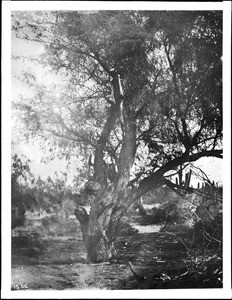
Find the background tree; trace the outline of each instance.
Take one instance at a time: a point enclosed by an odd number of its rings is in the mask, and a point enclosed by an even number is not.
[[[29,189],[30,184],[34,181],[34,177],[30,170],[29,163],[31,162],[28,160],[23,161],[16,153],[12,158],[11,182],[11,227],[13,228],[17,226],[22,226],[24,223],[26,210],[29,209],[35,205],[35,199]]]
[[[43,212],[53,215],[57,215],[63,208],[63,212],[67,217],[69,214],[69,210],[74,209],[74,203],[82,204],[83,198],[80,194],[75,193],[74,189],[67,183],[66,173],[59,174],[56,172],[53,180],[49,175],[46,180],[42,180],[40,176],[36,176],[31,172],[30,165],[30,160],[23,155],[14,154],[12,158],[11,187],[11,196],[12,228],[25,225],[26,216],[26,212],[35,212],[39,215]]]
[[[115,252],[114,245],[117,229],[120,219],[128,207],[149,190],[166,184],[174,189],[177,187],[170,181],[170,173],[175,174],[180,166],[184,166],[201,158],[211,156],[222,157],[222,77],[221,71],[222,39],[222,12],[102,11],[92,13],[82,12],[60,12],[16,12],[12,18],[12,29],[18,38],[43,44],[46,52],[37,60],[61,77],[62,81],[52,85],[41,85],[32,73],[24,73],[24,81],[34,89],[35,94],[34,98],[22,99],[15,103],[15,108],[25,125],[23,129],[27,138],[38,137],[49,142],[50,151],[59,148],[59,157],[82,156],[85,160],[86,172],[88,179],[84,191],[84,196],[89,199],[91,206],[90,215],[82,206],[75,209],[76,218],[80,221],[89,261],[93,262],[109,260]]]

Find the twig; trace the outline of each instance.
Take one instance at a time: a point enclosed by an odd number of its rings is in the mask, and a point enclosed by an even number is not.
[[[173,235],[179,239],[186,249],[188,252],[190,250],[186,245],[184,242],[179,236],[172,232],[170,232],[164,229],[164,231],[168,234],[169,234]]]
[[[195,238],[195,230],[194,228],[193,235],[191,243],[189,250],[189,255],[192,249]]]
[[[140,279],[144,279],[145,276],[139,274],[135,269],[131,262],[129,260],[128,265],[129,263],[129,267],[131,271],[136,277]]]

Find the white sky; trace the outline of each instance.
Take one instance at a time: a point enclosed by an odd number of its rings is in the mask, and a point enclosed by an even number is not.
[[[64,159],[62,160],[56,159],[46,164],[41,162],[42,157],[43,159],[43,154],[39,147],[39,145],[28,142],[24,142],[20,141],[13,149],[16,153],[25,155],[29,159],[33,162],[29,165],[33,174],[41,176],[42,179],[45,179],[49,176],[53,177],[56,171],[57,172],[63,171],[67,172],[66,167],[66,163]],[[46,83],[49,80],[59,80],[55,75],[47,74],[45,69],[41,66],[32,63],[32,62],[17,60],[12,59],[11,69],[12,83],[12,101],[17,100],[20,95],[27,96],[33,95],[30,89],[20,80],[20,76],[23,71],[27,70],[31,70],[35,74],[39,81]],[[12,36],[12,55],[17,56],[35,56],[40,54],[44,52],[43,46],[37,43],[20,40]],[[75,172],[75,165],[70,170],[69,182],[71,183],[71,181]],[[15,140],[14,130],[12,130],[12,139]],[[14,121],[11,126],[14,127]]]

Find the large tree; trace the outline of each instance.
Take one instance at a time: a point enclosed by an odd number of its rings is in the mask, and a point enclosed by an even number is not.
[[[149,190],[164,184],[176,188],[170,180],[170,174],[177,172],[179,167],[204,157],[222,157],[222,12],[202,11],[105,11],[85,12],[58,12],[15,12],[12,18],[12,29],[17,38],[43,44],[46,52],[37,60],[57,73],[62,79],[52,86],[40,85],[33,74],[24,72],[25,81],[34,89],[35,96],[17,101],[15,108],[25,125],[24,132],[27,137],[39,136],[59,147],[60,156],[70,153],[85,157],[88,179],[85,185],[84,196],[89,199],[91,206],[89,215],[83,207],[76,207],[75,214],[80,222],[89,262],[108,261],[115,254],[114,243],[119,222],[128,207]]]

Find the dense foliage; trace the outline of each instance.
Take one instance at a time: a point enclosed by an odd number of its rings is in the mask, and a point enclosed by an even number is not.
[[[45,53],[38,59],[40,63],[58,73],[65,82],[58,81],[50,85],[38,83],[34,74],[25,72],[24,79],[34,89],[35,97],[17,101],[16,107],[26,126],[23,130],[25,135],[42,137],[52,143],[50,149],[57,155],[53,148],[59,147],[59,157],[71,153],[81,153],[85,156],[95,151],[102,140],[103,144],[101,163],[112,164],[120,169],[120,160],[125,128],[120,115],[115,92],[112,88],[115,77],[120,76],[124,98],[124,106],[133,116],[136,137],[134,170],[131,175],[137,181],[161,168],[170,169],[177,167],[178,158],[185,161],[194,160],[202,156],[214,155],[220,157],[222,130],[222,83],[221,79],[222,35],[222,21],[220,12],[170,12],[103,11],[92,14],[84,14],[76,12],[41,12],[29,13],[25,12],[13,13],[12,26],[16,37],[44,44]],[[107,124],[107,132],[103,139],[103,131]],[[98,161],[97,153],[93,153]],[[56,138],[51,141],[51,136]]]

